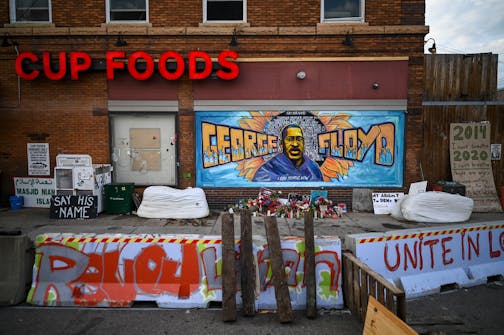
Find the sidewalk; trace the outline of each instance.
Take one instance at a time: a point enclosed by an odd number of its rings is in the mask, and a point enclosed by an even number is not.
[[[19,231],[34,241],[37,235],[45,233],[65,233],[122,234],[167,234],[171,235],[188,234],[221,236],[221,212],[212,211],[208,217],[200,219],[146,219],[133,215],[100,213],[96,219],[49,219],[49,208],[24,208],[19,210],[0,209],[0,231]],[[388,215],[376,215],[372,213],[352,212],[343,214],[342,218],[319,218],[314,220],[315,236],[338,236],[344,244],[345,235],[375,232],[383,232],[404,229],[416,229],[442,226],[449,227],[451,223],[424,223],[404,221],[399,221]],[[297,219],[277,218],[280,235],[302,237],[304,236],[303,218]],[[473,213],[468,221],[463,224],[499,221],[504,221],[504,213]],[[252,217],[253,235],[265,236],[263,217]],[[240,232],[240,215],[234,214],[235,234],[239,236]]]
[[[207,218],[186,220],[164,219],[147,219],[132,215],[123,215],[100,213],[97,218],[84,220],[50,219],[48,208],[24,208],[19,210],[0,209],[0,232],[19,231],[33,242],[39,234],[54,233],[83,234],[163,234],[172,235],[193,234],[201,236],[215,236],[220,239],[223,212],[212,212]],[[501,313],[503,306],[502,294],[504,286],[501,276],[498,281],[474,287],[462,288],[418,298],[407,300],[408,321],[419,333],[424,334],[434,331],[443,331],[447,334],[469,333],[496,334],[504,327]],[[396,231],[403,229],[417,229],[437,227],[448,229],[456,224],[437,224],[399,221],[388,215],[377,215],[370,213],[353,213],[346,213],[339,219],[327,218],[314,220],[315,236],[338,236],[342,241],[341,249],[347,249],[345,242],[349,234]],[[303,219],[294,219],[276,218],[281,237],[293,236],[304,237]],[[504,223],[504,213],[473,213],[470,219],[462,224],[492,223],[497,222]],[[252,217],[253,235],[265,236],[265,230],[262,217]],[[234,215],[235,235],[240,235],[240,216]],[[330,319],[339,326],[343,315],[337,314]],[[319,318],[316,324],[320,324]]]

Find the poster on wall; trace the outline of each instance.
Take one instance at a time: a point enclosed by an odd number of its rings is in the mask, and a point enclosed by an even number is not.
[[[482,123],[471,122],[473,123],[454,123],[450,125],[450,156],[452,177],[453,181],[463,184],[466,190],[466,196],[474,200],[474,206],[473,211],[478,212],[497,211],[501,211],[493,176],[490,153],[490,125],[488,122]]]
[[[501,144],[491,144],[491,160],[500,160],[501,158],[501,153],[502,149],[501,148]]]
[[[32,176],[45,175],[50,175],[50,167],[49,144],[47,143],[27,143],[28,170],[28,175]]]
[[[197,186],[202,187],[256,187],[260,186],[311,187],[337,186],[370,187],[401,187],[403,182],[404,111],[202,111],[196,113],[196,156]]]

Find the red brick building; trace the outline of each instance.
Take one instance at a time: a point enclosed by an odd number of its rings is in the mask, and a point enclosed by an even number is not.
[[[192,0],[170,2],[93,0],[80,3],[56,0],[34,1],[9,0],[0,5],[0,33],[4,43],[0,49],[0,139],[1,203],[6,204],[14,190],[12,177],[28,175],[27,143],[49,143],[50,178],[57,154],[89,154],[95,163],[114,164],[114,182],[134,182],[139,189],[151,185],[165,185],[179,188],[204,187],[210,207],[220,208],[239,199],[256,195],[259,188],[265,186],[289,192],[304,192],[311,189],[327,189],[330,199],[350,203],[355,187],[402,190],[420,179],[419,160],[422,143],[422,114],[424,37],[428,30],[424,23],[425,2],[420,0],[368,1],[361,0],[279,1],[275,2]],[[306,155],[319,164],[323,178],[316,181],[299,178],[256,181],[252,173],[280,151],[282,138],[279,129],[289,123],[303,123]],[[232,51],[220,62],[218,56],[228,50]],[[44,66],[44,57],[52,63]]]

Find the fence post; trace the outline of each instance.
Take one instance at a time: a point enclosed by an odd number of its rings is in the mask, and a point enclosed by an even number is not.
[[[317,318],[316,290],[315,260],[314,234],[313,217],[311,211],[304,212],[304,225],[305,247],[305,273],[304,273],[306,285],[306,314],[308,318]]]
[[[252,237],[251,211],[247,209],[242,209],[240,215],[240,226],[241,242],[240,246],[241,272],[241,288],[243,308],[243,314],[246,316],[255,316],[255,283],[256,275],[254,261]]]
[[[281,323],[285,323],[293,321],[294,316],[293,315],[289,292],[287,284],[285,271],[278,228],[277,224],[276,217],[266,216],[264,220],[270,257],[273,281],[275,290],[275,294],[279,317]]]
[[[236,321],[236,283],[235,260],[234,235],[234,219],[233,214],[225,213],[222,217],[222,317],[223,321]]]

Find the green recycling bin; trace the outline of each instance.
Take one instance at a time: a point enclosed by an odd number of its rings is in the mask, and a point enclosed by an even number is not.
[[[112,214],[129,214],[133,211],[134,205],[132,195],[134,192],[135,183],[113,183],[104,185],[105,201],[105,212]]]

